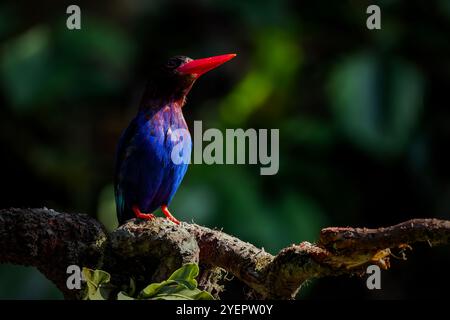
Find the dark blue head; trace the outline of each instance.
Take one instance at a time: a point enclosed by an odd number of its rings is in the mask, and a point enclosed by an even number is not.
[[[142,107],[147,108],[154,108],[161,107],[168,102],[177,102],[180,106],[184,105],[185,99],[196,79],[205,73],[215,68],[236,56],[236,54],[226,54],[212,57],[194,60],[185,56],[176,56],[171,58],[164,64],[155,70],[151,76],[145,92],[142,103]]]

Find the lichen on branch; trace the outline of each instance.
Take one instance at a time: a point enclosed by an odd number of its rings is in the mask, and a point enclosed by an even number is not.
[[[305,242],[282,249],[276,256],[221,231],[183,222],[178,226],[160,217],[149,221],[132,219],[111,233],[107,232],[100,222],[87,215],[60,213],[50,209],[10,209],[0,210],[0,263],[35,266],[62,291],[67,299],[79,298],[80,291],[67,289],[66,282],[68,265],[75,265],[108,271],[116,282],[126,282],[131,277],[139,283],[159,282],[165,279],[178,268],[187,263],[198,263],[202,269],[199,278],[200,287],[211,290],[216,297],[220,297],[222,291],[227,289],[227,275],[232,274],[245,288],[251,298],[293,299],[305,281],[315,278],[348,274],[360,274],[368,264],[376,264],[388,269],[392,249],[403,249],[417,242],[426,242],[431,245],[446,244],[450,243],[450,221],[433,219],[413,219],[391,227],[374,229],[333,227],[323,229],[316,244]]]

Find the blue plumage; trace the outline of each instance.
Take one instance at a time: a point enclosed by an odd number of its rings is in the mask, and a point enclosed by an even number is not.
[[[170,157],[174,146],[181,143],[183,145],[182,152],[187,152],[190,158],[192,143],[189,134],[183,136],[179,135],[177,129],[185,129],[188,133],[186,123],[182,115],[181,106],[175,103],[169,103],[160,109],[140,110],[120,139],[116,159],[116,185],[115,192],[118,218],[121,223],[135,216],[132,210],[132,206],[137,205],[141,211],[151,213],[163,205],[168,205],[171,201],[181,182],[187,170],[188,163],[175,164]],[[181,139],[188,139],[186,142]]]
[[[187,170],[192,148],[192,143],[182,111],[187,95],[196,79],[204,73],[233,58],[236,54],[229,54],[213,57],[194,60],[181,56],[171,58],[165,65],[158,68],[147,86],[137,114],[128,127],[121,136],[116,153],[115,185],[115,195],[118,219],[120,224],[134,217],[149,219],[154,217],[151,213],[160,207],[167,218],[175,223],[179,223],[170,213],[167,207],[175,194]],[[173,159],[173,151],[177,156]]]

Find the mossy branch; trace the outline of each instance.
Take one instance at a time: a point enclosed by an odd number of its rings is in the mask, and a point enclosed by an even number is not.
[[[227,288],[226,274],[233,274],[247,290],[249,298],[259,298],[292,299],[305,281],[315,278],[348,274],[361,274],[368,264],[377,264],[384,268],[389,268],[390,250],[395,248],[404,249],[417,242],[426,242],[431,245],[448,244],[450,239],[450,221],[431,219],[413,219],[391,227],[374,229],[358,228],[327,228],[322,230],[317,244],[305,242],[285,248],[274,256],[255,246],[218,230],[214,230],[195,224],[183,223],[176,225],[162,218],[146,221],[132,219],[110,234],[96,219],[84,214],[59,213],[49,209],[0,209],[0,263],[35,266],[62,291],[66,298],[79,298],[79,292],[66,288],[67,266],[76,265],[108,271],[116,282],[126,283],[132,276],[136,281],[144,283],[161,281],[183,264],[193,262],[201,265],[200,285],[219,297],[222,290]]]

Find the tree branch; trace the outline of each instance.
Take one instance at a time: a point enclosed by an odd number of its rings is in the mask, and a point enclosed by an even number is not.
[[[221,268],[241,281],[249,290],[253,297],[261,298],[292,299],[303,283],[314,278],[347,274],[360,274],[368,264],[376,264],[388,269],[392,249],[404,250],[416,242],[427,242],[431,245],[446,244],[450,243],[450,221],[431,219],[414,219],[391,227],[374,229],[348,228],[327,228],[322,230],[317,244],[305,242],[285,248],[274,256],[252,245],[220,231],[193,224],[183,223],[178,226],[162,218],[146,221],[132,219],[109,235],[100,223],[87,215],[61,213],[45,209],[10,209],[0,210],[0,262],[34,266],[55,283],[67,298],[78,298],[78,292],[66,288],[66,267],[72,264],[105,270],[111,273],[115,282],[124,283],[131,277],[142,283],[161,281],[184,263],[197,262],[203,267],[200,284],[206,288],[217,288],[216,296],[220,293],[218,282],[227,288],[227,282],[223,274],[217,273],[217,268]]]
[[[51,280],[66,297],[75,297],[76,293],[67,289],[66,282],[67,277],[66,270],[68,265],[79,265],[97,268],[103,265],[105,250],[108,240],[107,232],[99,222],[85,214],[74,214],[60,213],[46,208],[42,209],[9,209],[0,211],[0,263],[9,263],[37,267],[47,278]]]

